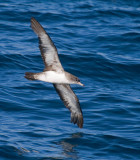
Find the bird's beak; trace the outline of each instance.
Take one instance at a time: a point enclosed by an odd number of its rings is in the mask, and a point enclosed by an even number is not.
[[[78,82],[79,85],[83,86],[85,85],[80,82]]]

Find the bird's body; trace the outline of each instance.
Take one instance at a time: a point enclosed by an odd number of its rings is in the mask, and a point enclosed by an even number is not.
[[[43,72],[39,77],[38,75],[38,80],[39,80],[51,83],[61,83],[62,84],[63,83],[68,84],[69,82],[66,77],[64,72],[60,73],[53,71],[45,71],[47,72]]]
[[[59,73],[54,71],[47,71],[43,73],[39,78],[39,80],[40,80],[51,83],[57,83],[64,84],[62,83],[66,84],[69,84],[70,83],[66,77],[64,72]]]
[[[44,71],[46,72],[36,73],[37,74],[33,73],[34,75],[34,79],[47,82],[52,83],[68,84],[72,84],[72,82],[68,80],[68,78],[66,76],[65,72],[61,72],[49,71]]]
[[[71,122],[76,123],[81,129],[83,126],[83,117],[78,98],[72,90],[69,84],[78,84],[82,86],[84,86],[83,85],[77,77],[65,71],[64,70],[60,62],[58,55],[57,50],[51,39],[47,33],[45,31],[38,21],[37,21],[33,18],[31,18],[31,26],[34,31],[38,36],[39,40],[39,46],[41,53],[45,66],[45,68],[43,72],[37,73],[26,72],[24,77],[30,80],[39,80],[51,83],[53,83],[54,87],[59,95],[65,106],[70,110],[71,114]]]

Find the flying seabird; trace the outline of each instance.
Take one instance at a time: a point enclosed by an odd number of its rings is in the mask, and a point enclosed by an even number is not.
[[[83,126],[83,116],[79,101],[77,97],[73,91],[70,86],[70,84],[78,84],[82,86],[84,86],[77,77],[65,71],[64,70],[60,62],[58,55],[57,50],[49,35],[46,32],[39,22],[34,18],[31,18],[31,27],[36,34],[37,34],[39,41],[39,46],[41,54],[43,60],[45,65],[45,70],[44,68],[43,72],[37,73],[26,72],[25,74],[25,78],[26,78],[29,80],[39,80],[51,83],[53,83],[53,85],[56,91],[59,95],[65,106],[70,110],[71,114],[71,122],[78,125],[78,127],[82,128]]]

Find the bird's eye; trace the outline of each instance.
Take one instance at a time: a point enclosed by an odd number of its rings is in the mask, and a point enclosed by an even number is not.
[[[77,82],[81,82],[80,81],[77,77]]]

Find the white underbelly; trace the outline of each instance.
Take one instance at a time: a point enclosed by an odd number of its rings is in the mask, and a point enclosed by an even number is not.
[[[68,81],[64,73],[59,73],[52,71],[45,71],[47,72],[43,72],[43,73],[39,75],[38,79],[42,81],[53,83],[68,83]]]

